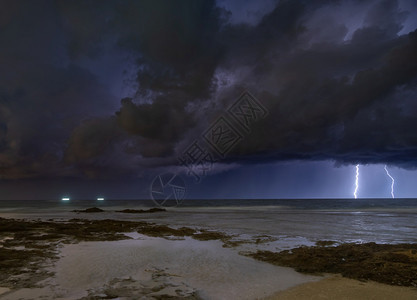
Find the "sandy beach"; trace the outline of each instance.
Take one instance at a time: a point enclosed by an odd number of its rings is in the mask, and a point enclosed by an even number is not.
[[[299,284],[321,279],[319,277],[300,274],[289,268],[275,266],[240,255],[232,249],[222,247],[223,243],[217,240],[199,241],[188,237],[167,239],[147,236],[133,232],[125,235],[131,239],[116,241],[83,242],[64,245],[59,248],[55,262],[46,267],[52,276],[35,283],[29,288],[23,287],[9,291],[4,289],[2,299],[99,299],[103,298],[134,299],[163,299],[170,297],[189,299],[258,299]]]
[[[270,297],[266,298],[266,300],[293,300],[297,299],[302,300],[318,300],[333,299],[348,300],[352,299],[359,300],[389,300],[393,299],[404,300],[410,300],[417,299],[417,289],[413,288],[392,286],[373,282],[365,282],[344,278],[339,275],[334,275],[316,282],[306,283],[277,293]]]
[[[267,236],[253,240],[243,239],[223,232],[192,227],[175,227],[140,221],[75,219],[55,221],[0,219],[0,299],[243,299],[392,299],[393,294],[398,299],[415,299],[417,295],[415,271],[417,263],[414,244],[390,245],[365,244],[361,245],[347,244],[332,246],[331,242],[323,241],[314,247],[303,247],[281,252],[259,251],[242,251],[242,244],[250,245],[253,249],[273,239]],[[360,259],[362,265],[382,262],[389,267],[389,274],[377,269],[374,273],[383,274],[375,277],[372,272],[364,275],[354,262]],[[328,257],[336,259],[349,253],[347,265],[338,264],[338,269],[323,263],[323,259],[331,261]],[[393,273],[397,279],[388,285],[366,280],[372,277],[381,282],[388,282]],[[338,273],[345,273],[348,277],[365,279],[361,281],[341,277]]]

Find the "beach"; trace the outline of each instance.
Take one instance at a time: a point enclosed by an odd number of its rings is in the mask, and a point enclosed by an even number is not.
[[[411,222],[412,214],[390,208],[355,211],[319,211],[315,209],[286,209],[281,206],[235,207],[189,207],[152,210],[148,207],[136,206],[128,210],[113,206],[89,207],[76,205],[50,209],[3,209],[0,221],[0,299],[393,299],[417,299],[417,245],[411,230],[415,225]],[[342,217],[346,230],[337,236],[326,226],[336,215]],[[360,242],[347,237],[361,221],[363,225],[361,232],[355,233]],[[393,229],[401,224],[410,228],[394,234]],[[307,213],[312,217],[303,223],[299,222]],[[372,235],[369,228],[381,228]],[[315,231],[306,231],[306,227],[312,227]],[[381,214],[390,216],[381,219]],[[375,216],[373,225],[369,221]]]
[[[284,291],[281,291],[272,296],[267,298],[269,300],[293,300],[297,299],[302,300],[336,299],[345,300],[355,299],[362,300],[378,299],[389,300],[391,299],[406,300],[416,299],[417,293],[416,289],[387,285],[374,282],[365,282],[344,278],[338,275],[334,275],[315,282],[302,284]]]
[[[11,290],[3,292],[4,299],[35,299],[45,297],[49,299],[94,299],[120,297],[131,299],[142,297],[162,299],[166,297],[178,297],[186,299],[251,299],[262,298],[295,285],[320,279],[319,277],[300,274],[291,269],[257,261],[239,254],[226,244],[230,237],[219,232],[205,231],[188,228],[175,229],[170,227],[142,222],[116,221],[93,221],[78,219],[65,222],[22,221],[1,219],[2,227],[20,230],[19,240],[6,239],[0,250],[13,249],[17,252],[32,251],[28,249],[44,249],[27,257],[21,256],[27,261],[17,268],[12,260],[7,266],[3,263],[3,270],[9,271],[9,276],[2,276],[2,285]],[[148,235],[132,231],[135,229]]]

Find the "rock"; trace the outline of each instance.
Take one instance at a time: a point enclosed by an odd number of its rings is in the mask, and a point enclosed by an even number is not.
[[[318,246],[323,246],[321,247],[329,246],[333,245],[337,243],[336,241],[320,240],[321,241],[317,241],[316,244]]]
[[[120,211],[116,211],[116,212],[125,213],[148,213],[163,212],[167,210],[163,208],[150,208],[152,209],[145,210],[139,209],[141,210],[129,209],[125,209]]]
[[[71,211],[74,212],[81,213],[79,212],[87,213],[92,213],[103,212],[105,211],[101,209],[96,207],[92,207],[94,208],[88,208],[84,210],[75,210]]]
[[[320,246],[295,248],[290,251],[273,252],[269,251],[259,251],[247,255],[259,260],[282,266],[291,267],[297,271],[312,274],[333,273],[337,273],[341,274],[345,277],[361,280],[370,280],[386,284],[405,286],[414,286],[417,282],[416,276],[417,272],[417,258],[411,253],[417,250],[417,244],[387,244],[365,243],[363,244],[342,244],[337,246],[327,247]]]

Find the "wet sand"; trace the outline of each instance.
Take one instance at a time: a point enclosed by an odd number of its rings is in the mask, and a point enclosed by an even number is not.
[[[127,221],[75,219],[56,221],[31,221],[0,218],[0,299],[101,299],[105,298],[134,299],[165,299],[169,298],[184,299],[385,299],[417,299],[417,265],[416,244],[380,245],[374,243],[333,245],[331,241],[320,241],[316,247],[302,247],[280,252],[261,251],[246,253],[238,252],[237,247],[243,243],[257,244],[271,239],[242,240],[221,231],[208,230],[204,228],[174,227],[141,221],[133,222]],[[352,280],[336,275],[321,277],[327,273],[342,274],[346,277],[357,278],[363,281]],[[387,284],[377,283],[371,280],[376,280]]]
[[[151,223],[108,220],[87,220],[75,219],[64,222],[29,221],[0,219],[0,233],[3,237],[0,249],[0,256],[4,258],[0,263],[1,267],[4,272],[0,274],[0,287],[8,287],[10,291],[0,295],[0,299],[101,299],[105,298],[136,299],[202,299],[257,299],[308,281],[319,280],[321,277],[301,274],[290,268],[276,266],[241,255],[229,244],[231,237],[225,233],[198,228],[175,228]]]
[[[390,300],[394,299],[399,300],[413,300],[417,299],[417,289],[413,288],[387,285],[369,281],[365,282],[345,278],[339,275],[335,275],[316,282],[306,283],[277,293],[270,297],[265,298],[265,300],[321,300],[331,299],[348,300],[354,299],[357,300]]]

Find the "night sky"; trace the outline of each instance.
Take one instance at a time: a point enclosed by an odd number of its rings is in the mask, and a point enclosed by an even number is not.
[[[390,197],[391,180],[383,169],[385,165],[395,180],[395,197],[417,197],[417,2],[412,0],[384,1],[373,0],[361,1],[218,0],[62,1],[26,1],[0,0],[0,199],[59,199],[65,195],[75,199],[95,199],[98,195],[114,199],[148,198],[151,181],[159,174],[170,172],[181,176],[187,183],[187,198],[351,198],[355,187],[355,166],[359,164],[358,197]],[[216,138],[223,142],[221,151],[212,144]],[[193,159],[188,151],[196,144]],[[225,135],[212,135],[223,131]]]

